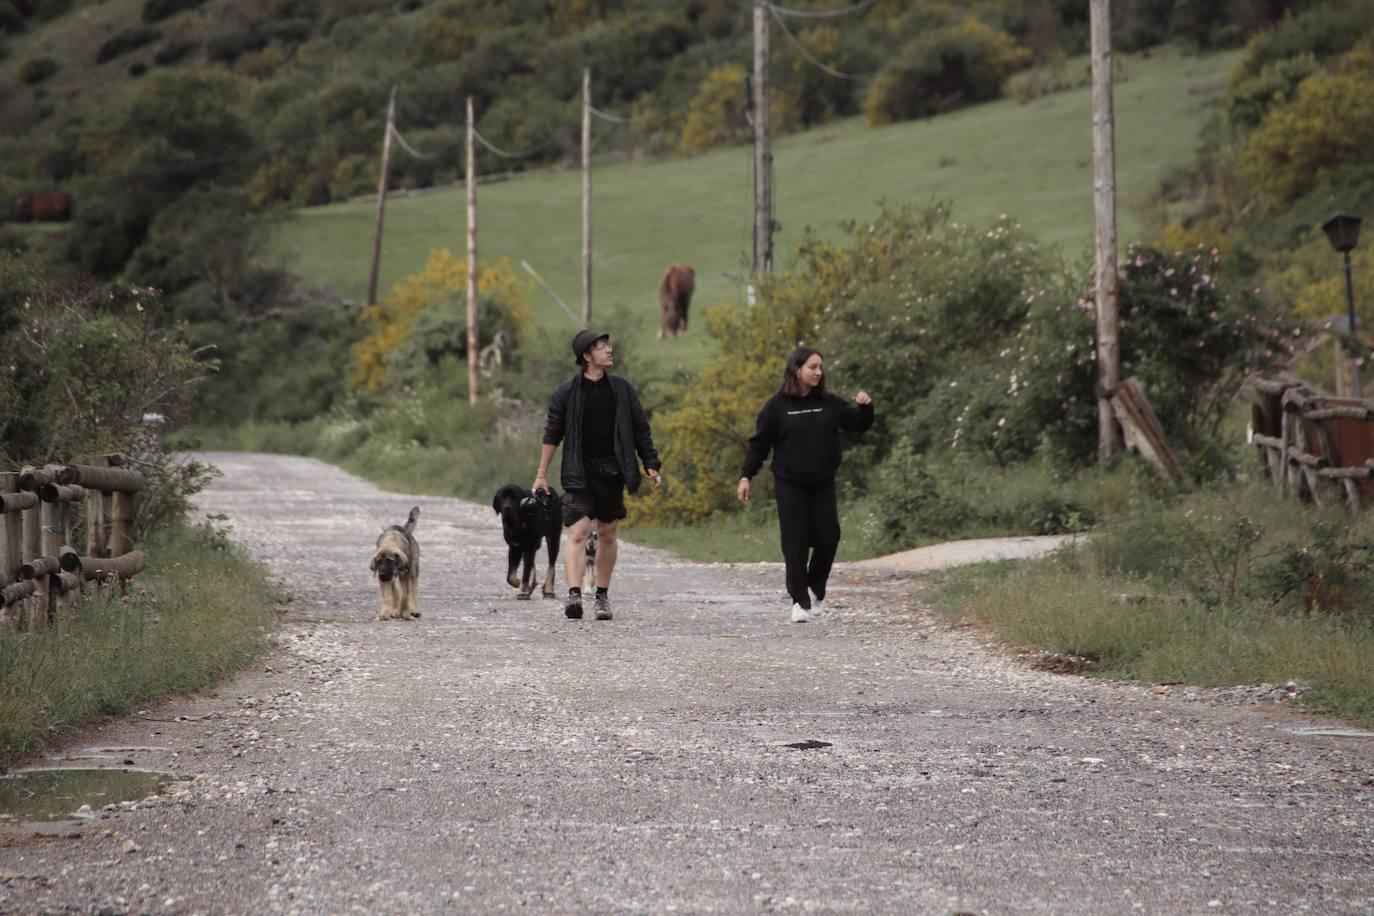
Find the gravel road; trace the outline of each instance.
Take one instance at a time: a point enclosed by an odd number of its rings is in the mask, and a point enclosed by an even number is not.
[[[46,764],[136,766],[187,775],[163,796],[102,811],[86,821],[7,828],[0,836],[0,912],[44,913],[829,912],[882,913],[1374,913],[1374,740],[1310,734],[1326,725],[1245,690],[1205,691],[1110,683],[1038,672],[921,610],[919,580],[884,569],[840,564],[832,586],[833,617],[818,624],[790,625],[779,564],[695,564],[631,545],[622,547],[613,622],[566,621],[557,601],[518,601],[503,580],[505,549],[491,508],[455,500],[390,494],[320,463],[293,457],[212,454],[225,474],[200,500],[203,510],[228,514],[234,538],[266,561],[293,597],[274,656],[210,693],[171,700],[79,735]],[[421,505],[422,619],[374,622],[378,594],[366,568],[376,534]]]

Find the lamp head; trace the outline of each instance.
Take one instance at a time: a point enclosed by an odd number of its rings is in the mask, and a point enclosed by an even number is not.
[[[1361,217],[1342,212],[1338,212],[1329,218],[1322,227],[1333,247],[1340,252],[1347,252],[1355,248],[1358,243]]]

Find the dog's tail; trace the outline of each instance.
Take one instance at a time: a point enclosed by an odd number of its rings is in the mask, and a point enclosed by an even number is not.
[[[403,528],[404,532],[408,535],[412,535],[420,513],[420,508],[417,505],[410,510],[406,523]]]

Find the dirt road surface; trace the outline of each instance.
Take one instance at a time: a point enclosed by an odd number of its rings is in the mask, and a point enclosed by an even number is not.
[[[81,734],[45,764],[135,766],[192,776],[161,796],[64,824],[11,827],[0,838],[0,913],[850,912],[855,913],[1369,913],[1374,910],[1374,740],[1304,733],[1327,724],[1254,699],[1255,692],[1164,689],[1039,673],[922,611],[911,575],[842,564],[833,582],[830,620],[790,625],[779,564],[705,565],[626,545],[614,585],[615,620],[568,622],[556,601],[518,601],[503,580],[504,546],[490,507],[388,493],[313,460],[222,453],[211,457],[226,473],[201,500],[204,511],[228,514],[235,538],[267,562],[292,596],[276,654],[212,692],[159,704]],[[378,598],[366,566],[377,534],[416,504],[424,553],[423,618],[412,622],[374,622]]]

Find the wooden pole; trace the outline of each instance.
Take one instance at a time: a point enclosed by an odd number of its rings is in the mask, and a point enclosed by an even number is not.
[[[389,162],[394,128],[397,87],[392,87],[387,115],[378,188],[378,196],[374,229],[374,241],[368,287],[367,304],[372,305],[376,303],[384,219],[384,212],[388,180]]]
[[[27,563],[42,556],[42,515],[44,504],[40,503],[24,510],[22,516],[22,563]],[[27,603],[25,611],[30,629],[37,630],[45,629],[47,622],[46,597],[40,594],[36,595],[30,592],[31,596],[39,599]]]
[[[87,555],[95,557],[101,557],[105,555],[106,540],[106,502],[104,494],[100,491],[92,489],[87,492],[86,503]]]
[[[592,272],[591,259],[592,247],[591,198],[592,184],[591,161],[591,95],[590,68],[584,68],[583,80],[582,145],[582,326],[590,329],[592,310]]]
[[[122,578],[130,578],[147,567],[147,556],[141,551],[133,551],[118,557],[107,558],[82,557],[68,550],[60,559],[60,569],[70,573],[79,573],[81,578],[89,580],[115,576]]]
[[[65,537],[65,503],[55,502],[43,502],[40,508],[42,525],[41,540],[42,558],[55,560],[60,557]],[[54,621],[58,608],[58,598],[60,593],[53,579],[57,572],[53,571],[46,576],[46,617],[48,622]],[[44,616],[41,607],[36,610],[38,616]]]
[[[122,468],[81,465],[68,465],[61,468],[55,482],[62,485],[76,485],[109,491],[135,492],[145,488],[147,482],[140,472]]]
[[[772,237],[773,223],[771,184],[772,161],[770,131],[769,85],[768,81],[769,49],[768,6],[760,0],[754,0],[754,66],[753,79],[754,103],[755,201],[754,267],[756,277],[771,272],[773,253]]]
[[[136,508],[136,494],[115,492],[112,501],[112,527],[109,548],[113,556],[117,557],[132,551],[134,547],[132,535]]]
[[[466,172],[467,234],[467,328],[468,397],[469,403],[475,405],[478,401],[480,385],[479,378],[478,276],[477,209],[475,162],[475,123],[472,96],[466,99],[467,130]]]
[[[21,527],[21,518],[19,512],[6,512],[0,515],[0,587],[11,584],[16,581],[17,569],[21,562],[20,556],[22,532]],[[15,493],[18,489],[18,474],[14,472],[0,472],[0,493]]]
[[[1112,53],[1111,42],[1110,0],[1090,0],[1090,16],[1093,125],[1095,289],[1098,371],[1099,458],[1106,461],[1120,445],[1120,434],[1114,414],[1111,398],[1120,380],[1120,352],[1117,308],[1118,292]]]

